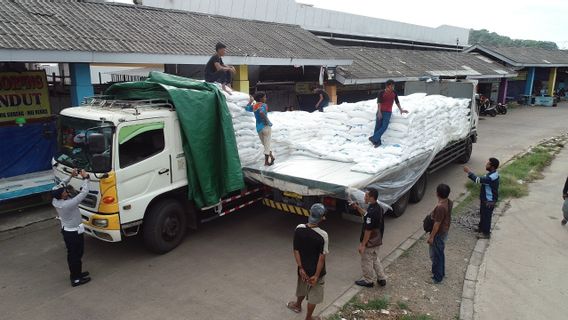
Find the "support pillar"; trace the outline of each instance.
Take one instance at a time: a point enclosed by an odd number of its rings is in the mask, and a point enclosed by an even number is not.
[[[240,66],[235,66],[236,72],[233,79],[232,86],[233,90],[239,91],[242,92],[249,94],[250,86],[250,84],[248,76],[248,65],[238,65]]]
[[[333,83],[335,84],[329,84],[325,85],[324,89],[329,96],[330,98],[330,102],[333,104],[337,104],[337,84]]]
[[[94,95],[94,90],[91,81],[90,65],[87,63],[70,63],[69,68],[71,80],[71,87],[70,85],[71,93],[71,106],[80,106],[84,98]]]
[[[532,95],[533,88],[535,76],[535,67],[529,67],[528,69],[525,87],[525,95],[529,96]]]
[[[501,78],[499,89],[498,102],[505,104],[506,102],[507,93],[508,87],[508,79],[506,78]]]
[[[548,95],[553,96],[555,88],[556,81],[557,75],[557,67],[555,67],[550,69],[549,79],[548,84]]]

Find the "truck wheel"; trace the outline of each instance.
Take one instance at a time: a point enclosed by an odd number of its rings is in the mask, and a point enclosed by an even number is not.
[[[418,180],[412,188],[411,187],[409,198],[410,203],[417,203],[421,201],[426,191],[427,183],[427,173],[424,173]]]
[[[466,142],[465,141],[464,152],[458,159],[457,157],[457,162],[461,164],[465,164],[466,163],[470,160],[473,148],[473,144],[471,138],[468,138]]]
[[[178,246],[184,238],[187,228],[187,217],[181,205],[177,201],[169,199],[161,201],[151,207],[144,220],[143,229],[143,236],[146,247],[153,252],[161,254],[166,253]]]
[[[403,215],[408,205],[409,201],[410,194],[411,193],[407,192],[391,206],[393,210],[392,211],[392,215],[397,218]]]

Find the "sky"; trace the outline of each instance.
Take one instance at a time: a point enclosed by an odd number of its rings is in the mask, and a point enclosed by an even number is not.
[[[314,5],[316,7],[385,19],[404,22],[426,26],[435,27],[445,24],[460,27],[478,29],[484,29],[517,39],[526,39],[556,42],[560,48],[568,49],[568,0],[516,0],[512,1],[488,0],[465,1],[453,0],[438,0],[434,1],[418,0],[402,0],[392,1],[368,0],[297,0],[297,2]]]

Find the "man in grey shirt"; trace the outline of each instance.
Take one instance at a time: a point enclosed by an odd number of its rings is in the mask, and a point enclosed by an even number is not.
[[[67,260],[70,273],[70,279],[73,287],[88,283],[91,279],[88,272],[82,272],[82,264],[81,260],[84,249],[84,240],[83,236],[84,228],[79,208],[79,204],[85,199],[89,191],[89,176],[83,169],[79,174],[75,168],[71,176],[65,181],[59,184],[51,190],[53,198],[52,204],[55,208],[61,221],[61,231],[67,250]],[[71,179],[80,175],[84,179],[79,193],[71,199],[69,190],[67,185]]]

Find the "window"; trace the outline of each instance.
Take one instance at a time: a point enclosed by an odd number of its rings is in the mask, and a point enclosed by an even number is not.
[[[146,124],[130,126],[122,128],[119,135],[119,157],[120,167],[124,168],[144,160],[162,152],[165,148],[164,129],[163,123],[152,123],[150,124]]]

